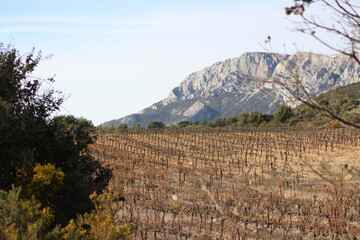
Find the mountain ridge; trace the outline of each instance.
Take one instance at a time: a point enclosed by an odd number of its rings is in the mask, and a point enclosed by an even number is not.
[[[273,77],[282,76],[286,79],[292,71],[297,72],[302,79],[303,84],[312,98],[331,89],[360,81],[360,70],[358,65],[349,58],[341,55],[333,56],[301,52],[290,55],[286,54],[255,52],[243,53],[238,57],[224,60],[213,64],[189,75],[176,87],[170,91],[168,97],[137,113],[126,116],[122,118],[103,123],[102,126],[116,126],[124,122],[130,126],[138,125],[145,126],[152,121],[161,121],[168,125],[176,124],[182,121],[191,121],[212,120],[217,117],[225,117],[238,115],[242,112],[258,111],[264,113],[273,113],[278,105],[285,102],[293,106],[298,105],[288,93],[275,84],[262,82],[261,79],[268,79]]]

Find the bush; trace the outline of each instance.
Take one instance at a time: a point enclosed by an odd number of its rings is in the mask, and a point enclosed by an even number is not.
[[[17,188],[12,187],[12,189],[8,192],[0,190],[0,239],[8,240],[17,239],[44,239],[50,225],[55,217],[49,207],[42,208],[40,203],[33,198],[26,200],[20,198],[21,187]]]
[[[191,124],[189,121],[182,121],[178,123],[178,127],[182,128],[187,127]]]
[[[53,119],[50,123],[52,135],[48,146],[50,155],[54,163],[61,168],[64,173],[64,183],[58,194],[58,196],[53,202],[58,224],[67,222],[78,214],[82,214],[91,211],[93,205],[88,196],[95,191],[100,192],[106,187],[112,175],[110,170],[103,167],[99,162],[94,160],[89,151],[88,145],[93,143],[95,139],[94,133],[95,129],[91,122],[85,119],[79,119],[72,116],[60,116]]]
[[[293,116],[294,116],[294,112],[292,108],[289,106],[283,105],[279,105],[279,106],[276,110],[274,114],[274,120],[275,122],[279,122],[283,123],[285,122]]]
[[[250,122],[252,125],[256,125],[256,126],[260,124],[260,123],[264,121],[264,118],[262,114],[258,112],[252,112],[249,116],[247,120],[249,124]]]
[[[225,119],[226,126],[236,126],[238,121],[238,118],[236,117],[229,117]]]
[[[120,192],[116,192],[109,188],[101,194],[93,193],[90,197],[96,207],[91,213],[87,213],[78,216],[76,220],[71,219],[67,225],[63,228],[57,226],[50,232],[50,227],[55,217],[49,207],[42,207],[40,202],[33,198],[26,200],[20,198],[21,188],[13,188],[8,192],[0,190],[0,240],[26,239],[33,240],[39,239],[54,240],[64,239],[65,240],[84,240],[88,239],[109,240],[131,240],[133,228],[130,224],[126,224],[120,225],[115,223],[115,217],[116,211],[113,211],[112,207],[115,202],[123,199],[123,197],[119,197]]]
[[[63,184],[64,176],[64,172],[62,172],[60,168],[55,168],[55,166],[51,164],[42,165],[37,163],[33,169],[22,168],[17,171],[17,184],[21,186],[23,190],[22,195],[29,199],[33,196],[38,200],[44,203],[50,204],[52,202],[52,198],[58,193],[61,188]]]
[[[248,124],[248,120],[249,114],[244,112],[245,113],[241,113],[238,117],[238,126],[244,126]]]
[[[90,199],[94,202],[95,208],[91,213],[83,215],[84,216],[78,216],[77,221],[71,220],[67,226],[61,230],[62,239],[77,240],[89,239],[108,240],[132,240],[132,226],[128,224],[122,225],[116,224],[115,219],[116,211],[113,211],[112,207],[115,202],[119,199],[119,193],[113,191],[110,187],[101,194],[94,193],[90,195]]]
[[[342,126],[340,122],[335,120],[333,122],[332,120],[329,124],[329,127],[336,128],[338,128]]]
[[[127,129],[128,129],[128,128],[127,124],[123,123],[121,124],[119,124],[117,128],[122,130]]]
[[[208,126],[211,127],[225,127],[226,125],[225,119],[223,118],[217,118],[213,121],[208,123]]]
[[[149,123],[147,127],[149,129],[158,129],[165,128],[165,124],[162,122],[157,121],[153,121]]]

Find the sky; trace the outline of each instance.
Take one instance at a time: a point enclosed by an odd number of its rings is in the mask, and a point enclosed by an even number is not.
[[[294,18],[288,18],[283,9],[293,4],[292,0],[154,0],[14,0],[0,0],[0,43],[10,44],[22,54],[28,53],[33,48],[49,58],[41,62],[34,75],[41,78],[55,77],[56,82],[51,86],[63,92],[65,100],[60,114],[69,114],[89,119],[96,125],[137,112],[163,99],[190,74],[216,62],[231,58],[237,57],[246,52],[268,51],[269,46],[263,43],[269,34],[272,40],[270,52],[293,53],[297,51],[308,51],[327,54],[332,53],[319,43],[307,36],[294,31]]]

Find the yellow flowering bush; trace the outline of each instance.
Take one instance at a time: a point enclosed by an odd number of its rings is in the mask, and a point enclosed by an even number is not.
[[[64,175],[60,168],[55,169],[55,166],[49,163],[49,164],[44,165],[38,164],[34,167],[34,174],[32,179],[31,182],[33,186],[41,191],[52,189],[55,192],[59,190],[63,183]]]
[[[61,239],[65,239],[74,240],[78,239],[79,240],[90,240],[89,235],[86,229],[84,229],[78,224],[84,220],[82,219],[77,219],[79,220],[75,222],[73,219],[71,219],[68,224],[65,228],[61,229],[61,235],[62,233]],[[82,218],[80,215],[79,218]]]
[[[341,123],[339,121],[333,120],[335,121],[331,121],[329,124],[329,127],[336,128],[337,128],[341,127]]]
[[[118,195],[118,193],[114,192],[110,187],[101,194],[98,194],[95,192],[88,197],[94,202],[95,208],[90,214],[84,214],[83,216],[79,216],[76,221],[71,220],[67,226],[61,230],[63,235],[62,234],[62,239],[67,240],[88,240],[132,240],[132,227],[130,224],[120,225],[116,223],[115,218],[115,212],[112,207],[114,203],[114,201]]]
[[[21,188],[13,188],[8,192],[0,190],[0,239],[5,240],[27,239],[31,240],[34,239],[44,239],[46,235],[50,225],[54,219],[51,209],[47,207],[42,208],[40,203],[33,198],[29,200],[20,199]]]
[[[23,195],[28,198],[32,196],[39,200],[43,203],[47,203],[49,198],[53,197],[60,189],[62,187],[65,174],[61,169],[62,168],[57,168],[53,165],[49,163],[49,164],[42,165],[37,163],[33,169],[29,170],[24,167],[17,171],[18,184],[23,186]]]

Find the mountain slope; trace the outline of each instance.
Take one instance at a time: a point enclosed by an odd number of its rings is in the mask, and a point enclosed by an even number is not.
[[[316,99],[319,102],[324,101],[328,101],[330,104],[337,100],[342,99],[348,99],[352,98],[356,99],[360,101],[360,81],[356,83],[350,84],[346,86],[337,88],[329,91],[318,96]]]
[[[327,109],[331,111],[331,112],[347,121],[354,123],[360,123],[360,82],[358,82],[334,89],[322,94],[315,98],[316,102]],[[296,118],[297,121],[307,122],[311,122],[315,121],[320,124],[329,122],[329,119],[325,117],[318,112],[308,106],[302,104],[295,108],[296,115],[298,115]]]
[[[265,113],[273,113],[279,104],[285,102],[295,105],[291,96],[285,91],[274,84],[265,83],[260,80],[282,76],[286,78],[289,74],[296,72],[312,97],[318,95],[331,89],[359,81],[360,70],[356,63],[343,56],[328,56],[310,53],[297,53],[292,55],[263,53],[244,53],[239,57],[216,63],[197,72],[191,74],[177,87],[170,92],[169,96],[138,113],[104,123],[104,126],[114,126],[123,123],[133,126],[137,124],[145,126],[152,121],[161,121],[168,125],[188,120],[192,121],[211,120],[217,117],[225,117],[238,115],[242,112],[248,112],[257,111]]]

